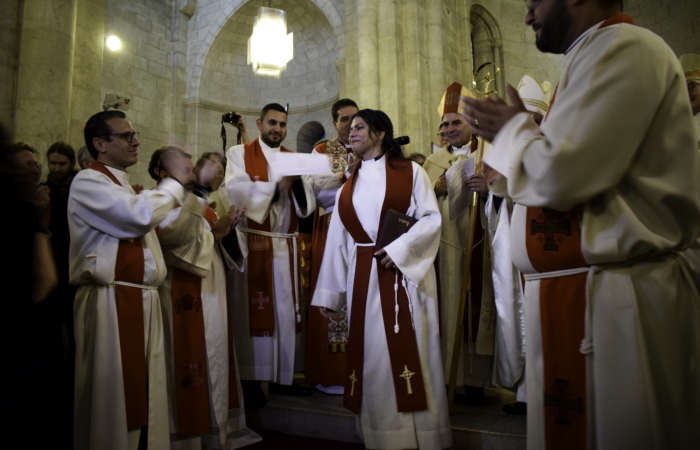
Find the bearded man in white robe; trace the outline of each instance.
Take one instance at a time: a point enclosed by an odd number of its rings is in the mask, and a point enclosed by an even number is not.
[[[92,116],[85,126],[86,146],[96,160],[90,169],[79,171],[72,184],[68,204],[68,221],[71,239],[70,252],[70,283],[79,286],[74,305],[76,352],[75,393],[75,449],[126,450],[139,448],[139,442],[150,450],[169,448],[167,391],[162,322],[157,288],[165,279],[166,269],[155,229],[172,208],[185,199],[185,189],[179,180],[186,179],[186,169],[177,158],[164,159],[162,163],[171,176],[155,189],[136,194],[130,186],[126,169],[137,162],[139,141],[136,133],[122,111],[105,111]]]
[[[528,405],[528,448],[607,449],[632,448],[694,448],[696,439],[693,423],[700,423],[700,368],[696,362],[700,351],[700,298],[680,253],[696,240],[700,231],[700,161],[683,71],[671,49],[658,35],[634,25],[617,0],[541,0],[529,3],[526,23],[535,30],[537,47],[544,52],[564,53],[562,74],[547,116],[540,127],[526,111],[514,88],[507,87],[512,106],[502,101],[480,102],[465,98],[465,119],[494,144],[486,163],[503,176],[493,188],[516,201],[510,233],[514,263],[525,275]]]
[[[244,393],[258,406],[264,405],[265,399],[259,386],[261,380],[277,383],[269,390],[291,395],[311,395],[311,391],[292,383],[294,373],[303,370],[304,362],[302,323],[302,309],[297,242],[297,217],[306,218],[315,210],[315,199],[312,187],[300,177],[277,177],[269,161],[281,151],[290,151],[280,146],[286,136],[287,113],[280,104],[269,104],[263,108],[261,115],[257,121],[260,137],[247,144],[228,149],[225,182],[230,204],[241,207],[247,204],[247,209],[239,229],[246,234],[239,241],[243,254],[247,256],[245,271],[234,275],[235,288],[233,302],[235,310],[233,328],[241,380],[251,381],[244,384]]]
[[[478,143],[469,126],[459,113],[459,98],[460,94],[473,95],[459,83],[453,83],[444,94],[438,109],[443,121],[441,127],[449,144],[429,156],[423,166],[433,185],[442,218],[441,238],[436,267],[440,286],[440,337],[446,385],[449,381],[463,274],[463,258],[470,212],[467,207],[455,218],[450,216],[450,195],[448,191],[446,173],[452,165],[461,158],[475,158]],[[491,386],[494,356],[495,323],[496,319],[491,271],[491,256],[487,240],[481,239],[485,234],[486,219],[483,206],[489,191],[485,175],[475,174],[467,181],[467,186],[481,195],[480,216],[477,220],[474,250],[470,275],[472,308],[465,307],[464,336],[457,375],[456,386],[465,386],[465,400],[468,405],[477,406],[484,404],[484,388]]]

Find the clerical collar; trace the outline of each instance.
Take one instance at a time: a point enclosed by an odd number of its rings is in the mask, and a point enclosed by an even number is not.
[[[596,24],[582,33],[569,47],[564,54],[568,54],[570,50],[574,48],[583,38],[599,27],[605,21],[601,21]]]
[[[272,148],[265,143],[261,138],[258,138],[261,149],[265,150],[274,151],[281,151],[281,142],[279,146],[275,148]]]
[[[458,148],[453,146],[451,146],[452,150],[452,154],[453,156],[464,155],[468,155],[471,149],[471,141],[463,146]]]
[[[130,176],[127,172],[102,163],[117,179],[123,186],[127,186],[129,184],[129,180]]]

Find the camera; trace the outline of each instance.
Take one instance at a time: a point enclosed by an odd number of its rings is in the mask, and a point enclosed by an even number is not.
[[[232,111],[222,115],[222,122],[225,123],[229,123],[235,127],[238,123],[241,117],[242,116],[233,111]]]

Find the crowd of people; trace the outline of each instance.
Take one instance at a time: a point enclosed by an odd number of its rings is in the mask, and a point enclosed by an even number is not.
[[[287,111],[276,102],[265,106],[256,122],[260,137],[249,141],[241,118],[242,143],[222,152],[203,153],[195,162],[185,150],[168,144],[155,150],[147,167],[156,187],[131,184],[128,169],[138,163],[140,139],[124,111],[101,111],[86,120],[83,148],[56,141],[43,155],[26,143],[9,144],[1,129],[0,170],[12,213],[23,220],[22,228],[3,220],[13,261],[5,272],[8,318],[5,334],[14,383],[2,400],[18,442],[82,449],[164,449],[239,448],[262,440],[246,426],[244,409],[264,408],[269,395],[343,395],[343,405],[357,415],[360,434],[369,449],[441,449],[453,446],[447,385],[460,386],[457,401],[478,407],[488,402],[488,388],[496,386],[516,392],[517,402],[503,407],[508,414],[528,415],[528,448],[689,448],[694,442],[692,423],[700,421],[700,295],[700,55],[684,55],[679,62],[661,38],[633,23],[616,0],[568,3],[531,0],[526,19],[542,52],[564,54],[562,76],[556,88],[525,73],[517,88],[508,85],[509,103],[497,98],[478,99],[463,83],[448,85],[440,101],[437,146],[405,157],[385,112],[361,108],[351,99],[338,100],[331,110],[336,137],[319,141],[311,153],[327,157],[327,174],[280,176],[273,162],[286,153]],[[42,184],[42,159],[48,162],[48,178]]]

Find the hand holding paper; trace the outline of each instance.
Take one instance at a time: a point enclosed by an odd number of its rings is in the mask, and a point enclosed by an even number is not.
[[[470,176],[474,175],[475,169],[475,162],[474,158],[468,158],[466,159],[460,159],[455,162],[446,173],[448,197],[449,215],[450,220],[454,220],[465,210],[471,205],[471,191],[467,185]]]

